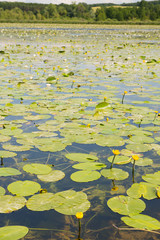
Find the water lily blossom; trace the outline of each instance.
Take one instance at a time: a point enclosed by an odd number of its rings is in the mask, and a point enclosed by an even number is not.
[[[116,155],[119,155],[120,153],[120,151],[118,150],[112,150],[113,154],[114,154],[110,168],[111,170],[113,166],[113,165]]]
[[[119,155],[120,153],[120,151],[118,150],[114,150],[112,151],[114,155]]]
[[[78,219],[82,219],[83,217],[83,212],[77,212],[76,215],[77,220]]]

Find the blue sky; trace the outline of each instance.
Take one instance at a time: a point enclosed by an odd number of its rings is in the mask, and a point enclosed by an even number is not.
[[[36,3],[45,3],[45,4],[49,3],[58,4],[62,3],[71,4],[73,2],[77,3],[82,2],[84,2],[88,4],[101,3],[113,3],[117,4],[128,3],[133,3],[138,1],[142,1],[140,0],[7,0],[5,1],[12,2],[20,2],[31,3],[29,2]],[[5,0],[0,0],[0,2],[4,1]]]

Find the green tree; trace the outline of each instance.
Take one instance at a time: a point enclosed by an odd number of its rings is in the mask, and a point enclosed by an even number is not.
[[[103,7],[99,8],[97,8],[95,15],[96,21],[102,21],[106,20],[106,17],[105,8]]]

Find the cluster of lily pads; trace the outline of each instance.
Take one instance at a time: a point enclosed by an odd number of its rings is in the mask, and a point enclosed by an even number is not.
[[[97,26],[80,28],[80,26],[68,27],[45,25],[17,28],[8,25],[0,28],[0,41],[1,45],[0,54],[0,74],[1,80],[0,87],[0,140],[1,146],[0,155],[1,161],[0,176],[11,180],[10,176],[17,175],[19,180],[7,184],[7,191],[14,195],[5,194],[5,188],[1,187],[0,192],[1,212],[8,213],[19,209],[25,206],[32,211],[54,210],[65,215],[74,215],[78,212],[84,212],[92,208],[92,189],[89,198],[82,190],[83,185],[95,186],[102,179],[109,183],[112,179],[113,186],[110,191],[110,195],[107,204],[114,211],[126,216],[121,219],[129,226],[152,230],[160,228],[157,219],[151,226],[146,223],[151,217],[140,214],[145,208],[145,204],[140,198],[151,200],[159,197],[159,171],[158,158],[160,154],[160,133],[159,94],[160,90],[159,81],[160,73],[159,66],[160,62],[158,41],[160,33],[159,29],[123,29],[116,29]],[[80,187],[78,191],[70,189],[63,191],[63,183],[60,191],[53,193],[44,189],[39,182],[57,182],[68,177]],[[118,187],[115,187],[115,181],[124,185],[127,196],[118,194]],[[67,177],[62,169],[63,163],[72,168],[66,168]],[[28,172],[27,179],[21,179],[22,172]],[[121,153],[114,158],[114,149],[118,149]],[[138,154],[138,160],[134,162],[132,156]],[[33,159],[33,155],[41,156],[45,157]],[[111,197],[112,190],[117,196]],[[31,174],[36,174],[34,181]],[[140,168],[141,174],[137,175]],[[122,180],[129,179],[126,183]],[[132,170],[135,163],[135,171]],[[55,165],[54,169],[49,165]],[[52,160],[48,159],[51,154]],[[143,220],[144,224],[140,224]]]

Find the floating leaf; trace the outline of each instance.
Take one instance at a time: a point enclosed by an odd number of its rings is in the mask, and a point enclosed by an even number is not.
[[[147,215],[140,214],[130,217],[122,217],[121,220],[126,224],[129,226],[136,228],[147,230],[156,230],[160,229],[160,222],[156,219],[149,216]]]
[[[0,187],[0,196],[3,196],[5,193],[5,189],[2,187]]]
[[[131,157],[123,156],[116,156],[114,162],[114,164],[119,164],[119,165],[123,164],[127,164],[127,163],[131,162],[132,158]],[[109,162],[112,162],[114,156],[110,156],[108,159]]]
[[[0,196],[0,213],[9,213],[20,209],[24,207],[26,202],[26,199],[25,198],[20,196],[16,196],[4,195],[5,196]]]
[[[51,81],[56,80],[56,77],[55,76],[51,76],[47,78],[46,81]]]
[[[10,184],[9,184],[7,188],[9,192],[13,193],[11,194],[16,194],[18,196],[27,196],[32,195],[39,191],[41,187],[40,184],[37,183],[33,181],[29,181],[28,180],[24,181],[17,181]]]
[[[34,174],[47,174],[51,172],[52,170],[52,168],[47,165],[43,164],[39,164],[34,163],[30,164],[26,164],[23,168],[24,171]]]
[[[16,153],[8,151],[0,151],[0,157],[5,158],[13,157],[17,155]]]
[[[31,149],[31,146],[29,145],[21,145],[23,146],[17,145],[5,144],[2,146],[5,150],[18,151],[27,151]]]
[[[4,226],[6,227],[1,227],[0,230],[0,239],[3,240],[16,240],[21,239],[28,233],[29,229],[27,227],[23,226]]]
[[[33,211],[44,211],[48,210],[53,209],[54,204],[56,204],[54,200],[54,194],[52,193],[40,193],[42,194],[37,194],[29,198],[26,204],[27,208]]]
[[[64,178],[65,176],[64,172],[63,172],[59,170],[52,170],[49,174],[41,175],[37,175],[37,176],[41,181],[50,182],[55,182],[60,180]]]
[[[15,175],[19,175],[22,173],[18,170],[13,168],[5,167],[4,168],[0,168],[0,176],[10,176]]]
[[[103,169],[101,172],[102,176],[104,176],[106,178],[114,180],[123,180],[127,178],[128,178],[129,174],[129,173],[121,169],[111,168],[113,169]]]
[[[53,208],[56,210],[56,211],[66,215],[76,215],[77,212],[85,212],[89,209],[90,205],[90,203],[87,199],[87,195],[83,192],[77,192],[73,190],[68,190],[66,191],[60,192],[55,194],[56,202],[59,203],[59,206]]]
[[[106,108],[106,107],[110,104],[106,102],[103,102],[99,103],[97,106],[96,104],[96,109]]]
[[[145,199],[149,200],[157,198],[157,194],[156,187],[158,185],[154,185],[149,183],[142,182],[140,183],[136,183],[132,184],[132,185],[127,191],[127,193],[130,197],[135,198],[141,198],[142,195]]]
[[[147,144],[130,144],[126,146],[126,148],[134,152],[146,152],[150,150],[151,150],[151,146]]]
[[[135,162],[135,165],[140,166],[148,166],[153,164],[153,160],[148,158],[139,158],[138,161]]]
[[[85,170],[99,170],[106,167],[106,165],[102,163],[96,162],[83,162],[85,163],[81,163],[73,165],[72,167],[76,169]]]
[[[65,157],[69,159],[69,160],[81,162],[91,161],[95,161],[99,159],[95,156],[90,154],[78,153],[69,153],[71,154],[66,154]]]
[[[155,172],[154,174],[147,174],[144,176],[142,176],[143,180],[144,180],[150,183],[160,185],[160,171],[157,171],[159,172]]]
[[[96,180],[100,178],[101,176],[101,174],[99,172],[95,171],[83,170],[85,171],[79,171],[75,172],[70,176],[73,181],[78,182],[88,182]]]
[[[131,216],[136,215],[143,211],[146,207],[145,203],[142,200],[138,199],[134,199],[130,197],[121,195],[120,195],[109,199],[107,202],[108,207],[113,211],[123,215],[129,215]]]

